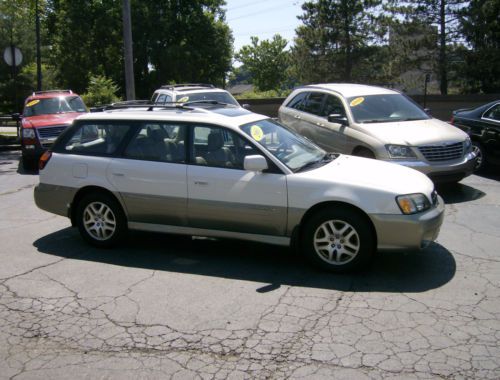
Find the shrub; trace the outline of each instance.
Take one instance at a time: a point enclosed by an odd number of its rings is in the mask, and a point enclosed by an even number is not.
[[[89,85],[86,93],[81,96],[88,107],[101,105],[108,104],[121,100],[116,94],[120,88],[110,79],[100,75],[90,77]]]

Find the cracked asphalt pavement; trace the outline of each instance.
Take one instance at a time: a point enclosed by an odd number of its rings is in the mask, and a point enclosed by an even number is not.
[[[350,275],[334,275],[313,270],[286,249],[259,244],[131,232],[126,245],[118,249],[98,250],[85,244],[67,219],[38,210],[33,202],[33,188],[38,181],[36,173],[24,173],[19,166],[19,154],[2,152],[0,161],[0,379],[172,378],[177,379],[244,379],[249,378],[338,379],[500,379],[500,176],[492,174],[488,177],[471,176],[455,187],[438,189],[447,203],[445,221],[437,242],[421,252],[378,253],[369,271]]]

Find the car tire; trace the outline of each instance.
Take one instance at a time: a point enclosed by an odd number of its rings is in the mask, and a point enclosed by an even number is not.
[[[25,171],[34,171],[37,169],[36,165],[37,161],[34,158],[30,157],[22,156],[22,166]]]
[[[472,141],[472,149],[474,153],[476,153],[477,158],[476,159],[476,163],[474,167],[474,172],[478,172],[486,168],[487,164],[486,162],[486,158],[483,146],[478,142],[476,141]]]
[[[359,212],[345,207],[327,207],[314,214],[306,223],[303,236],[303,251],[307,259],[315,266],[331,272],[342,273],[361,269],[368,264],[375,250],[375,239],[373,231],[366,217]]]
[[[102,248],[107,248],[115,246],[122,240],[126,233],[127,229],[127,222],[122,208],[115,198],[110,195],[103,193],[91,193],[84,196],[77,205],[76,216],[76,220],[79,231],[82,237],[89,243],[94,246]]]

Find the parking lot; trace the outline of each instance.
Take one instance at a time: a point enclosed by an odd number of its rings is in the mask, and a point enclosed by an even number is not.
[[[0,379],[61,378],[171,378],[185,379],[302,378],[397,379],[464,378],[499,379],[500,372],[500,175],[470,176],[456,186],[437,189],[446,201],[446,217],[438,241],[422,252],[378,253],[371,268],[366,272],[349,275],[332,275],[311,269],[287,249],[262,244],[131,232],[126,245],[119,249],[99,250],[86,245],[67,219],[38,210],[33,201],[33,189],[38,180],[36,173],[24,173],[19,164],[19,152],[0,153]]]

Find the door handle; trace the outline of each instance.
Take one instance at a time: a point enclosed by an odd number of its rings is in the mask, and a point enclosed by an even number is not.
[[[294,115],[294,118],[296,119],[300,119],[302,118],[298,115]]]
[[[119,177],[123,177],[126,175],[123,173],[111,173],[115,176]]]
[[[325,124],[317,122],[316,125],[322,127],[326,126],[325,125]]]
[[[209,183],[204,181],[194,181],[195,186],[196,185],[203,186],[208,186]]]

